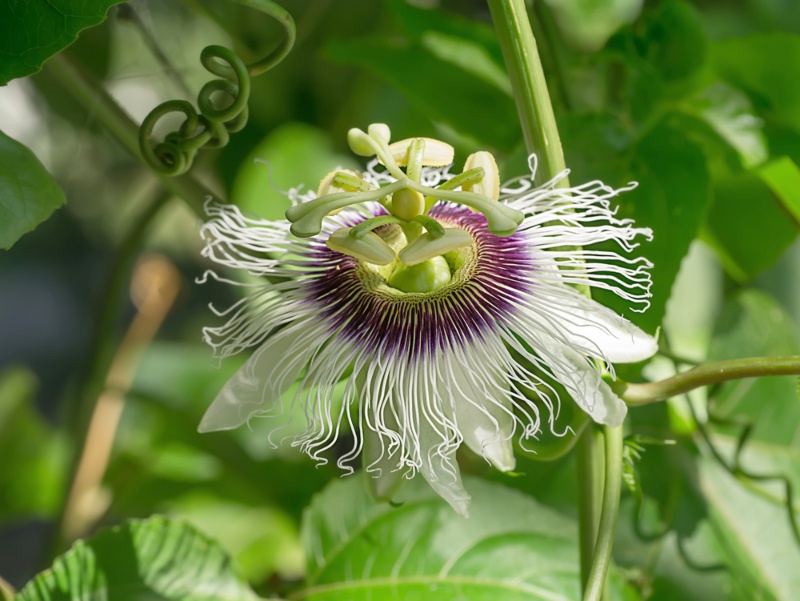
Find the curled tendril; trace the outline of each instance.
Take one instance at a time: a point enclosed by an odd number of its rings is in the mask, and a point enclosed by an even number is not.
[[[220,78],[206,83],[199,92],[197,100],[198,111],[190,102],[183,100],[173,100],[162,103],[150,112],[144,120],[139,130],[139,144],[144,160],[154,169],[167,175],[178,176],[189,170],[198,151],[203,148],[220,148],[226,146],[231,134],[244,128],[249,117],[248,104],[251,86],[250,78],[261,74],[278,64],[292,48],[295,38],[295,26],[291,15],[281,7],[269,0],[235,0],[241,4],[259,10],[277,19],[284,28],[284,36],[280,44],[267,56],[248,66],[232,51],[221,46],[211,45],[202,50],[200,60],[204,68],[212,74]],[[166,135],[163,141],[153,144],[153,132],[159,120],[170,113],[180,113],[185,118],[178,129]]]

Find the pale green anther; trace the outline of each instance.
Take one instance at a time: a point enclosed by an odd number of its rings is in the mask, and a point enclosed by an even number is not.
[[[398,256],[403,263],[409,266],[416,265],[455,250],[469,246],[473,244],[473,238],[468,232],[459,228],[445,228],[443,235],[436,237],[429,232],[419,237],[401,251]]]
[[[394,251],[386,242],[373,232],[368,232],[360,238],[356,238],[349,235],[352,228],[340,228],[331,235],[326,243],[329,249],[354,257],[359,260],[378,265],[387,265],[393,262],[396,256]]]
[[[451,281],[451,272],[447,262],[442,256],[437,256],[416,265],[409,265],[401,263],[390,277],[388,281],[389,286],[406,293],[428,293],[440,289]]]
[[[498,168],[495,159],[491,153],[484,151],[480,151],[470,155],[467,159],[464,168],[464,172],[476,168],[484,169],[485,175],[481,180],[466,182],[462,185],[462,190],[475,192],[494,200],[498,200],[500,192],[500,177]]]
[[[454,150],[452,146],[442,141],[430,138],[409,138],[395,142],[388,146],[387,150],[398,166],[405,166],[407,163],[408,150],[413,141],[421,139],[425,141],[425,151],[423,155],[422,162],[422,166],[446,166],[453,162],[454,154]]]
[[[368,135],[382,145],[388,146],[391,138],[391,132],[388,125],[381,123],[375,123],[368,126]]]

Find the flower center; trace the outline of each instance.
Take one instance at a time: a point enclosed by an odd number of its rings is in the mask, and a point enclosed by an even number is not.
[[[441,289],[455,280],[461,279],[462,267],[472,254],[475,242],[467,231],[460,228],[454,228],[467,242],[461,241],[458,249],[442,247],[441,253],[431,256],[427,255],[414,262],[402,260],[410,248],[413,256],[413,239],[410,245],[408,241],[416,233],[407,231],[396,224],[387,224],[376,229],[375,234],[397,254],[393,261],[386,265],[377,265],[368,260],[362,260],[361,264],[368,272],[377,273],[384,284],[393,290],[405,293],[430,293]]]

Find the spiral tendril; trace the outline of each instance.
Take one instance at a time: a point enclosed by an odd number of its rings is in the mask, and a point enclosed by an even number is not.
[[[189,170],[198,151],[205,148],[221,148],[227,145],[231,134],[243,130],[249,117],[248,104],[251,87],[251,77],[260,75],[278,64],[291,51],[296,35],[294,22],[290,14],[281,7],[270,0],[235,0],[241,4],[265,13],[275,18],[284,27],[284,36],[280,44],[267,56],[248,66],[233,51],[218,45],[207,46],[201,51],[200,62],[207,71],[220,78],[206,83],[200,90],[197,100],[198,111],[187,100],[170,100],[159,105],[149,113],[143,121],[139,130],[139,146],[144,159],[153,169],[170,176],[178,176]],[[162,142],[153,143],[153,132],[158,122],[165,116],[172,113],[182,113],[185,118],[178,128],[165,136]]]

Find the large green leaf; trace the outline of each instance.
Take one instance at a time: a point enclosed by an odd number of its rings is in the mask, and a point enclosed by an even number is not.
[[[32,230],[51,215],[54,210],[65,203],[65,197],[60,187],[35,156],[28,148],[0,132],[0,248],[8,249],[24,234]]]
[[[644,242],[636,252],[648,258],[655,265],[651,271],[653,283],[651,305],[643,314],[631,313],[627,303],[602,290],[597,292],[596,298],[626,316],[649,332],[654,332],[663,319],[670,294],[682,261],[698,231],[710,200],[710,180],[703,151],[682,131],[665,120],[655,127],[632,148],[629,178],[639,182],[637,188],[620,196],[615,202],[619,203],[618,217],[635,219],[637,226],[653,228],[653,242]]]
[[[743,292],[733,297],[724,308],[712,340],[709,352],[709,360],[721,360],[748,357],[798,354],[800,348],[791,319],[772,298],[764,293],[750,290]],[[723,417],[745,418],[754,423],[753,438],[776,444],[795,445],[800,444],[800,401],[797,397],[797,378],[790,376],[737,380],[722,385],[714,397],[713,412]]]
[[[717,72],[729,82],[747,91],[764,114],[785,125],[800,128],[800,36],[784,33],[753,34],[742,38],[734,38],[715,43],[712,48],[712,59]]]
[[[751,172],[732,175],[715,183],[713,203],[707,217],[704,236],[717,251],[728,273],[740,282],[746,282],[759,273],[773,265],[796,238],[798,227],[790,217],[786,207],[800,206],[800,174],[791,159],[785,158],[768,164]]]
[[[329,46],[328,53],[331,58],[344,63],[359,66],[383,78],[400,90],[430,118],[448,125],[461,134],[470,136],[490,147],[509,152],[513,150],[522,137],[507,77],[493,55],[482,45],[469,37],[457,35],[453,28],[443,31],[427,28],[420,31],[417,39],[379,38],[361,38],[346,42],[338,42]]]
[[[52,567],[34,578],[18,595],[18,601],[141,601],[146,600],[173,601],[246,601],[258,599],[249,587],[238,578],[229,559],[218,545],[187,525],[160,517],[156,517],[141,521],[136,520],[103,532],[85,541],[79,541],[65,554],[57,559]]]
[[[123,0],[60,0],[56,2],[48,0],[8,0],[0,5],[0,87],[15,78],[26,76],[38,72],[44,61],[72,43],[81,30],[99,23],[104,20],[109,7]]]
[[[698,462],[699,484],[708,502],[711,521],[727,555],[732,570],[741,578],[751,583],[750,599],[764,599],[780,601],[793,601],[800,589],[800,547],[792,535],[785,508],[749,490],[711,458],[705,457]],[[751,453],[763,452],[763,449],[752,449]]]
[[[569,601],[580,597],[576,526],[574,522],[542,506],[518,492],[480,480],[466,480],[465,485],[473,496],[470,519],[465,520],[443,502],[420,477],[407,482],[402,505],[396,507],[371,501],[362,477],[357,476],[333,482],[312,504],[305,514],[303,532],[308,558],[308,586],[290,598],[320,601],[382,599],[414,599],[419,601],[446,599],[495,600],[499,599]],[[614,586],[615,599],[621,596],[617,580]]]

